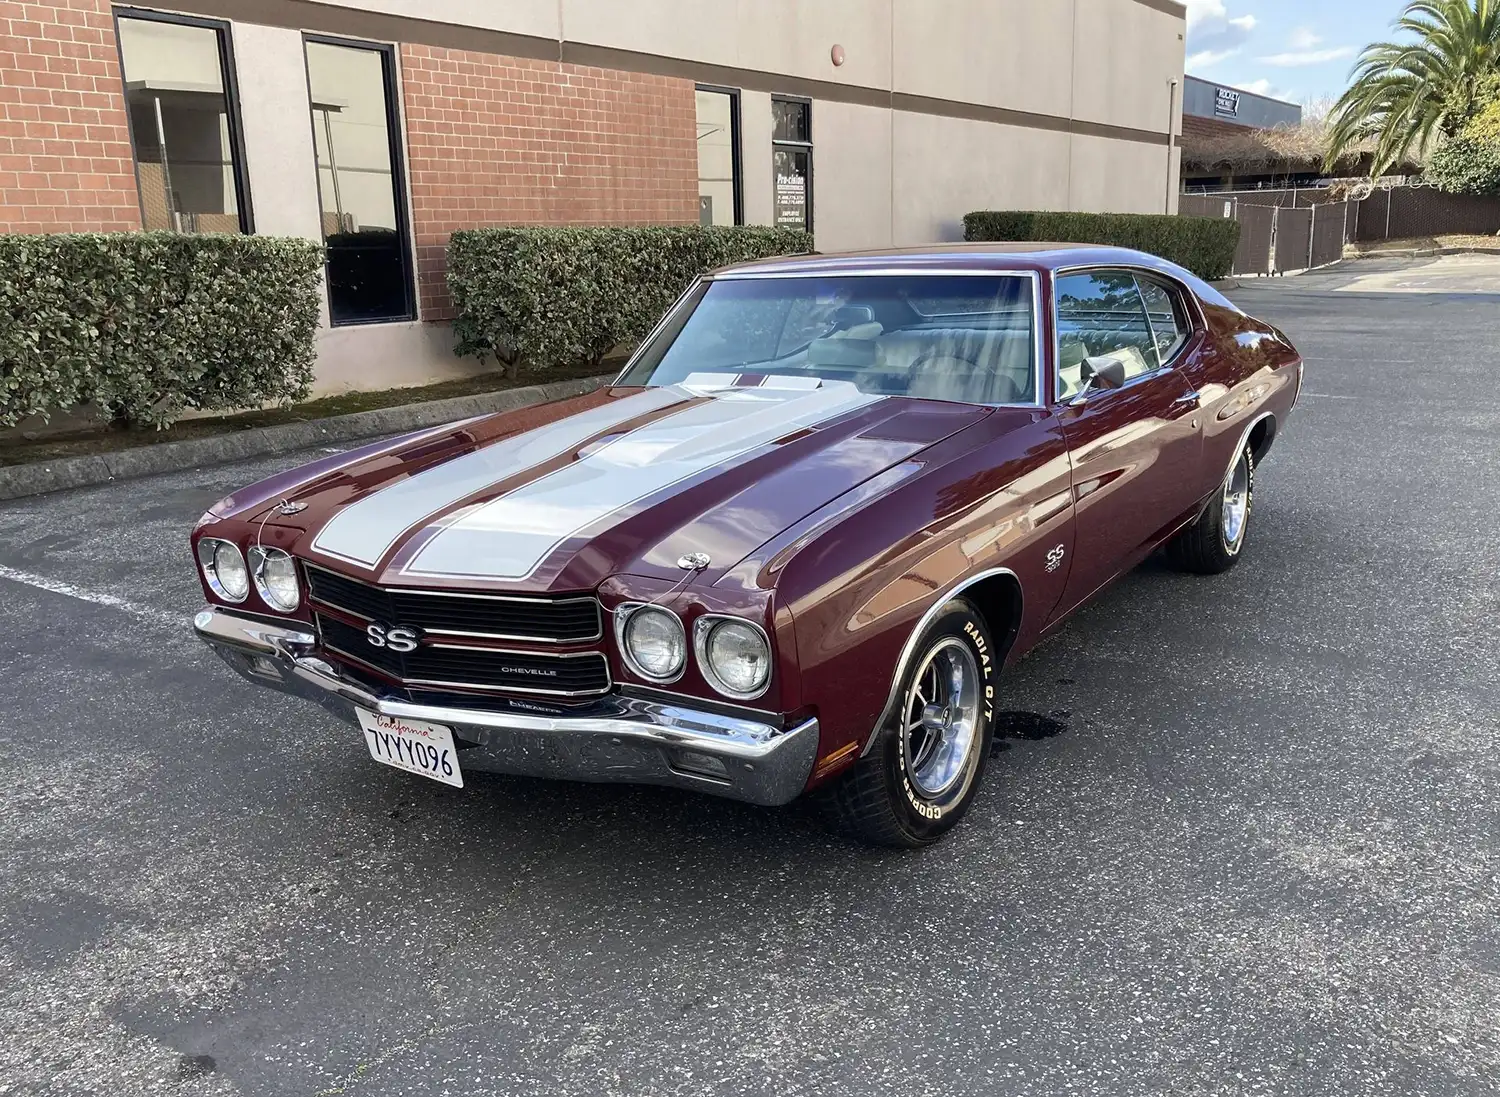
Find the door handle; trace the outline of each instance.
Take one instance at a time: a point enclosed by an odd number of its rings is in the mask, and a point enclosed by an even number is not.
[[[1195,407],[1199,405],[1201,399],[1201,395],[1199,391],[1192,391],[1178,398],[1173,401],[1173,406],[1182,406]]]

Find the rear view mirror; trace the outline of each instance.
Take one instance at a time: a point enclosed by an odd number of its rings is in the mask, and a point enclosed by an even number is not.
[[[1126,377],[1125,364],[1117,358],[1101,356],[1087,358],[1082,364],[1081,374],[1086,383],[1090,378],[1098,382],[1096,387],[1115,388],[1123,387]]]
[[[1085,403],[1090,392],[1096,389],[1117,389],[1123,386],[1126,379],[1126,365],[1118,359],[1104,356],[1086,357],[1080,367],[1081,388],[1069,403],[1079,405]]]

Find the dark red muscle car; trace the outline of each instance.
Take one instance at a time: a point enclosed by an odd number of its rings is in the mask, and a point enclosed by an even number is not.
[[[1288,340],[1179,267],[1137,252],[1070,245],[981,245],[782,259],[719,270],[689,288],[612,385],[588,395],[444,426],[340,454],[248,487],[212,507],[192,536],[208,605],[195,618],[197,633],[247,679],[312,699],[358,726],[374,760],[459,787],[471,771],[670,785],[775,806],[817,788],[846,827],[869,841],[908,847],[932,842],[964,815],[983,776],[1006,667],[1086,600],[1161,544],[1181,567],[1208,574],[1232,567],[1245,546],[1255,472],[1296,401],[1303,364]]]

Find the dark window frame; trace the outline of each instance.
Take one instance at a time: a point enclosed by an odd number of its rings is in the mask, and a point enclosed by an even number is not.
[[[381,55],[387,131],[394,195],[394,210],[403,268],[404,314],[399,316],[337,320],[333,316],[332,297],[328,298],[329,321],[331,328],[390,323],[409,323],[419,319],[416,291],[416,267],[408,205],[410,199],[404,161],[404,133],[401,120],[395,44],[385,42],[305,32],[302,36],[304,68],[309,106],[309,126],[313,141],[315,176],[319,199],[320,230],[322,226],[323,206],[320,166],[317,162],[317,125],[312,107],[311,75],[306,46],[311,43],[377,52]],[[325,286],[328,286],[326,236],[325,232]]]
[[[144,227],[145,212],[145,194],[140,182],[140,160],[133,127],[129,123],[128,75],[119,32],[120,20],[127,19],[197,27],[216,31],[221,73],[224,84],[225,109],[238,211],[242,235],[255,234],[254,219],[240,109],[237,73],[234,61],[231,23],[227,21],[131,7],[113,7],[112,11],[116,53],[120,63],[121,90],[125,100],[133,166],[137,184],[138,202]]]
[[[695,92],[702,92],[727,95],[730,101],[730,126],[732,187],[733,197],[733,225],[744,225],[743,176],[741,139],[741,90],[733,87],[699,83],[695,85]]]
[[[775,225],[775,189],[777,185],[777,176],[774,152],[779,148],[805,151],[807,155],[807,166],[806,201],[807,211],[805,229],[811,234],[814,230],[814,173],[815,158],[814,147],[813,100],[808,97],[785,94],[773,94],[771,98],[772,106],[772,181],[773,187],[772,224]],[[775,106],[777,102],[804,104],[807,108],[807,127],[808,139],[804,141],[783,140],[775,137]]]

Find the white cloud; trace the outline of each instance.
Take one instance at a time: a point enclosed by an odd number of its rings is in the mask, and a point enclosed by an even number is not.
[[[1298,92],[1285,90],[1272,85],[1268,79],[1263,78],[1252,81],[1240,83],[1236,86],[1241,90],[1254,94],[1291,102],[1299,102],[1300,98]]]
[[[1239,48],[1234,48],[1221,51],[1206,50],[1189,55],[1186,59],[1185,66],[1188,72],[1198,72],[1209,68],[1241,52]]]
[[[1238,48],[1246,41],[1257,24],[1254,15],[1231,16],[1223,0],[1187,0],[1187,28],[1188,48],[1195,56],[1207,53],[1221,53]]]
[[[1294,29],[1289,37],[1288,44],[1291,49],[1297,51],[1311,50],[1320,45],[1324,39],[1309,27],[1302,26]]]
[[[1355,52],[1355,46],[1345,46],[1326,49],[1310,49],[1296,50],[1260,57],[1259,62],[1277,67],[1300,67],[1323,64],[1351,57]]]

